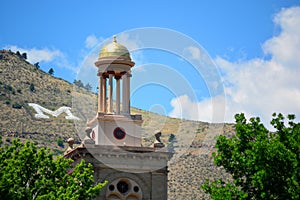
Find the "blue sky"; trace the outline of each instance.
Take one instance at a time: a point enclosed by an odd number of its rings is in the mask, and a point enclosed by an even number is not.
[[[243,1],[237,0],[220,1],[214,0],[189,1],[101,1],[97,0],[83,1],[58,0],[46,1],[23,1],[11,0],[1,2],[0,13],[1,20],[0,39],[0,48],[7,48],[27,52],[32,63],[39,62],[42,68],[47,72],[51,66],[55,71],[55,76],[64,78],[71,82],[75,79],[86,58],[97,45],[116,34],[120,34],[129,30],[146,27],[160,27],[176,31],[185,35],[201,45],[206,51],[220,72],[224,87],[224,96],[211,95],[202,77],[193,77],[187,69],[178,68],[179,65],[191,65],[187,63],[180,63],[180,58],[170,54],[157,51],[148,51],[138,52],[134,57],[139,65],[147,65],[147,63],[157,63],[173,68],[186,79],[190,79],[189,83],[195,94],[195,98],[183,92],[172,94],[166,90],[150,85],[132,95],[132,104],[137,107],[150,110],[158,105],[164,110],[162,113],[167,115],[211,122],[214,108],[222,107],[225,111],[225,121],[232,121],[235,112],[244,112],[249,116],[258,115],[268,122],[272,112],[294,113],[300,116],[300,88],[298,78],[294,76],[299,72],[300,64],[299,57],[300,17],[299,10],[300,2],[296,0],[269,0],[259,1],[247,0]],[[221,122],[222,115],[215,117]],[[196,114],[193,110],[200,110]],[[158,95],[154,97],[155,91]],[[123,40],[127,44],[131,44]]]

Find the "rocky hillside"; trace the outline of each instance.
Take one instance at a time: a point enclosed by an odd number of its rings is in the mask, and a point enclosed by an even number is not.
[[[96,113],[96,105],[97,95],[83,88],[80,88],[62,79],[53,76],[39,69],[38,65],[33,65],[26,61],[26,57],[7,50],[0,50],[0,132],[3,142],[7,144],[11,143],[13,138],[21,138],[21,140],[30,140],[34,142],[39,146],[51,148],[56,155],[62,154],[66,148],[66,140],[70,137],[74,137],[78,145],[80,142],[80,136],[83,132],[87,118],[93,117]],[[169,168],[170,172],[169,177],[169,199],[198,199],[204,196],[199,188],[206,178],[210,179],[222,176],[228,177],[224,172],[214,166],[210,156],[214,145],[216,135],[223,134],[234,134],[234,129],[232,124],[211,124],[202,122],[185,120],[178,119],[162,116],[135,108],[132,108],[132,114],[141,114],[144,120],[143,127],[143,146],[150,146],[154,140],[154,131],[161,130],[163,134],[162,139],[165,144],[167,144],[170,150],[175,150],[174,158],[170,164]],[[66,119],[66,114],[64,113],[55,117],[51,115],[48,119],[36,118],[36,112],[30,103],[37,104],[52,111],[54,111],[61,107],[70,107],[73,115],[79,117],[81,120]]]

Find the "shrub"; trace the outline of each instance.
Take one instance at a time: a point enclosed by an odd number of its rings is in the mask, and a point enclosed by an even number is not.
[[[63,142],[61,138],[58,138],[57,141],[57,145],[63,148],[64,148],[64,146]]]
[[[22,53],[21,57],[25,60],[27,59],[27,53]]]
[[[53,68],[50,68],[48,72],[48,74],[53,75],[54,73],[54,72]]]
[[[13,90],[12,86],[8,85],[5,85],[4,88],[9,91],[12,91]]]
[[[23,108],[21,107],[23,106],[19,103],[14,103],[12,106],[12,108],[19,109]]]
[[[38,62],[34,64],[34,66],[37,70],[38,69],[40,68],[39,63],[40,62]]]
[[[35,90],[35,88],[33,83],[31,83],[30,85],[30,89],[33,93]]]
[[[16,54],[18,57],[21,57],[21,55],[19,51],[17,51]]]

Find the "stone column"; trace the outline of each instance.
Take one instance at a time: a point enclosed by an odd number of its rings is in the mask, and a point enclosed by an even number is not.
[[[116,114],[119,115],[120,113],[120,78],[119,76],[115,76],[116,82]]]
[[[127,96],[126,97],[127,101],[126,99],[126,111],[128,112],[126,112],[129,116],[130,114],[130,81],[131,73],[129,73],[131,72],[127,73],[127,82],[126,86],[127,84],[126,89],[127,91],[126,92]]]
[[[126,88],[127,84],[127,80],[126,82],[127,78],[127,74],[124,74],[122,77],[122,112],[125,116],[126,112],[126,108],[127,102],[126,104],[127,96],[126,94],[127,90]]]
[[[109,78],[108,93],[109,91],[108,98],[108,112],[109,114],[113,113],[113,74],[109,74]]]
[[[101,107],[102,105],[102,110],[105,114],[107,112],[106,105],[106,77],[102,76],[101,80],[102,82],[102,89],[101,87],[102,93],[102,104]]]
[[[102,78],[103,80],[102,75],[99,76],[98,91],[98,112],[102,112],[103,114],[103,96],[102,98],[103,93],[102,86],[103,88],[102,84],[103,84]]]

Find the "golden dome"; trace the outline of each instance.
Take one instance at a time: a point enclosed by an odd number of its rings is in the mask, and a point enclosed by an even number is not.
[[[121,56],[129,58],[131,60],[129,51],[128,50],[126,47],[118,43],[117,44],[116,37],[115,35],[114,38],[113,42],[106,45],[102,48],[99,55],[99,59],[102,58],[106,57],[110,57],[114,56],[115,57],[119,57]]]

